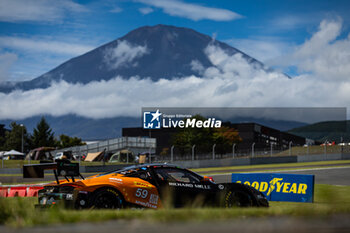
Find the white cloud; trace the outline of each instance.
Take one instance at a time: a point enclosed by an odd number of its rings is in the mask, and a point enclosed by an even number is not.
[[[334,41],[339,35],[341,30],[342,23],[339,21],[331,21],[325,20],[320,23],[319,30],[312,36],[310,40],[306,41],[297,51],[298,55],[305,56],[311,56],[318,52],[318,50],[323,49],[328,46],[330,42]]]
[[[207,7],[196,4],[183,2],[178,0],[136,0],[136,1],[155,7],[163,9],[164,12],[172,16],[184,17],[196,21],[203,20],[208,19],[206,20],[223,21],[229,21],[237,19],[242,17],[242,16],[232,11],[224,9]]]
[[[203,73],[203,72],[205,69],[203,65],[202,65],[200,61],[196,60],[192,60],[190,64],[191,65],[191,69],[194,71],[201,73],[199,74]]]
[[[0,83],[4,81],[8,81],[10,79],[9,76],[10,76],[9,71],[12,66],[17,60],[18,58],[16,54],[12,53],[0,53]]]
[[[109,47],[105,52],[104,62],[112,69],[116,69],[123,66],[136,66],[139,64],[133,60],[141,57],[149,52],[149,51],[146,45],[143,46],[139,45],[134,45],[125,40],[123,41],[118,41],[117,47],[113,48]]]
[[[213,69],[207,69],[210,73],[209,77],[212,76],[222,76],[226,78],[233,78],[236,76],[241,77],[245,77],[246,79],[250,79],[255,77],[256,73],[261,71],[260,67],[256,67],[255,68],[256,64],[247,62],[247,60],[243,57],[241,53],[237,53],[231,56],[229,55],[223,50],[219,47],[213,45],[209,45],[205,50],[205,52],[212,63],[215,67],[217,74],[213,73]]]
[[[123,11],[123,9],[119,7],[115,7],[109,11],[112,13],[119,13]]]
[[[309,23],[314,20],[310,17],[310,14],[308,17],[301,15],[284,15],[282,16],[277,18],[273,18],[270,22],[270,23],[273,28],[274,31],[276,29],[281,30],[292,30],[302,26]]]
[[[146,15],[151,13],[154,12],[154,9],[150,7],[142,7],[144,8],[139,8],[139,10],[142,14]]]
[[[66,42],[56,41],[44,40],[33,38],[24,38],[18,37],[0,36],[0,47],[5,48],[9,48],[19,50],[29,51],[42,52],[48,52],[57,54],[80,55],[89,51],[95,47],[87,45],[77,44]]]
[[[292,45],[284,41],[280,38],[268,38],[262,37],[264,38],[260,38],[238,39],[234,38],[226,41],[230,45],[242,51],[248,55],[258,60],[263,62],[268,65],[270,60],[283,55],[284,54],[289,53],[292,49]]]
[[[0,50],[9,51],[18,54],[18,59],[12,67],[10,76],[8,81],[20,81],[29,80],[35,78],[51,69],[59,65],[75,56],[81,55],[95,48],[96,41],[90,41],[91,45],[79,43],[79,38],[75,36],[62,36],[58,38],[52,39],[52,37],[45,36],[37,37],[39,36],[26,38],[24,37],[4,36],[0,36]],[[88,43],[85,40],[84,43]]]
[[[85,12],[89,10],[87,8],[70,0],[62,0],[58,1],[54,0],[0,0],[0,21],[11,22],[23,22],[27,21],[32,22],[58,22],[64,18],[67,13]]]
[[[134,76],[128,80],[117,77],[109,81],[93,82],[85,85],[79,84],[69,84],[64,81],[57,83],[46,89],[39,89],[21,92],[15,91],[9,94],[0,94],[0,119],[10,118],[15,119],[27,117],[39,114],[50,114],[57,116],[68,114],[75,114],[86,117],[99,118],[122,116],[136,116],[142,106],[158,106],[168,107],[172,106],[191,107],[195,106],[206,107],[234,107],[243,105],[247,107],[264,106],[286,106],[290,107],[301,106],[346,106],[350,101],[350,83],[340,86],[335,83],[324,82],[310,76],[300,76],[291,80],[282,74],[275,72],[267,72],[261,69],[257,69],[248,64],[240,55],[229,56],[219,48],[210,45],[206,51],[212,63],[217,66],[206,69],[202,78],[193,76],[170,80],[162,79],[156,82],[149,79],[141,80]],[[334,90],[334,93],[329,93],[329,89]]]
[[[350,33],[345,39],[337,39],[341,33],[342,23],[340,20],[323,20],[320,24],[318,31],[308,40],[307,40],[301,45],[295,48],[294,52],[276,59],[273,63],[274,65],[285,66],[289,66],[293,65],[297,67],[300,72],[304,72],[311,73],[321,79],[334,82],[339,80],[344,81],[349,81],[350,73]]]
[[[131,77],[129,80],[117,77],[108,81],[92,82],[85,85],[81,84],[69,84],[64,81],[57,83],[46,89],[40,89],[25,91],[17,91],[7,94],[0,93],[0,119],[19,119],[40,114],[50,114],[56,116],[68,114],[74,114],[91,118],[101,118],[121,116],[138,116],[142,106],[173,107],[257,107],[344,107],[350,108],[350,78],[340,80],[335,77],[331,80],[323,75],[308,73],[291,79],[278,72],[269,72],[251,65],[239,54],[231,56],[221,49],[210,44],[205,51],[213,66],[204,70],[201,77],[192,76],[167,80],[163,79],[156,81]],[[340,48],[348,52],[348,38],[334,41],[331,36],[327,40],[322,36],[323,30],[328,31],[327,36],[337,34],[336,26],[332,24],[322,23],[319,31],[315,33],[313,37],[300,46],[298,51],[308,51],[309,44],[316,39],[314,47],[321,48],[325,47],[331,58],[335,52],[341,52]],[[133,52],[134,55],[125,55],[127,50],[132,50],[137,47],[124,43],[120,52],[123,62],[134,62],[133,58],[137,57],[138,52]],[[343,73],[350,77],[350,71],[342,63],[336,67],[339,73]],[[318,53],[311,49],[311,55],[319,59]],[[321,47],[317,43],[323,43]]]

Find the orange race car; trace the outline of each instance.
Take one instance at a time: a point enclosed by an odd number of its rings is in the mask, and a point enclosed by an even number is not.
[[[189,170],[166,164],[153,164],[135,165],[114,171],[89,177],[85,179],[80,175],[78,164],[67,161],[59,161],[55,163],[24,166],[24,177],[43,177],[43,170],[48,169],[53,169],[56,177],[56,183],[47,184],[38,194],[39,202],[39,207],[46,207],[61,203],[68,207],[73,207],[78,209],[91,208],[114,208],[137,207],[158,209],[168,205],[175,207],[192,206],[220,206],[224,207],[243,206],[262,206],[266,207],[270,204],[262,193],[251,187],[243,184],[235,183],[225,183],[217,184],[209,177],[199,175]],[[60,175],[65,176],[65,180],[57,180]],[[74,176],[81,176],[81,179],[75,181]]]

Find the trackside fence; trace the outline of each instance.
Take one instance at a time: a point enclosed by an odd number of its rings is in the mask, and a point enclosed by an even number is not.
[[[254,148],[254,144],[250,149],[242,149],[238,150],[233,146],[231,152],[221,153],[217,146],[213,145],[211,150],[206,152],[198,151],[196,150],[196,146],[189,147],[182,151],[174,146],[165,149],[166,153],[157,154],[155,160],[160,162],[183,161],[209,160],[224,159],[251,158],[283,157],[294,156],[300,156],[325,155],[331,158],[333,155],[346,154],[350,154],[350,145],[346,145],[342,146],[338,145],[324,145],[302,146],[292,146],[292,145],[288,148],[283,149],[270,147],[264,148]]]
[[[84,154],[98,152],[105,150],[109,153],[113,153],[123,149],[128,149],[136,153],[149,152],[154,153],[156,148],[156,138],[128,137],[123,137],[101,141],[85,145],[66,148],[58,150],[51,152],[54,154],[60,152],[67,151],[71,151],[75,154],[81,155]]]

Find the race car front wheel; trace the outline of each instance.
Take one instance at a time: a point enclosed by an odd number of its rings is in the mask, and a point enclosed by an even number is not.
[[[226,208],[239,207],[248,207],[253,205],[253,202],[251,196],[246,192],[239,190],[231,190],[233,191],[228,191],[225,196],[225,206]]]
[[[93,207],[97,209],[119,209],[123,208],[123,199],[120,193],[119,193],[113,189],[109,188],[105,189],[103,189],[96,191],[95,195],[94,193],[93,203]]]

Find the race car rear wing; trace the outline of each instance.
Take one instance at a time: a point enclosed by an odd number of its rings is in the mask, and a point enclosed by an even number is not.
[[[75,181],[74,177],[78,177],[78,176],[83,179],[85,178],[80,174],[79,169],[79,164],[77,163],[72,163],[68,160],[56,160],[55,162],[47,161],[40,161],[40,164],[23,165],[23,178],[44,178],[44,171],[47,170],[53,170],[57,184],[59,184],[59,180],[58,177],[63,177],[68,181],[69,181],[68,177],[70,177],[74,183]]]

